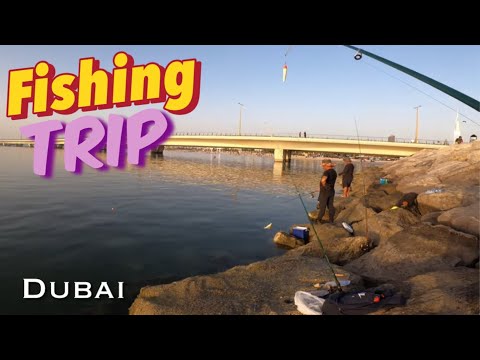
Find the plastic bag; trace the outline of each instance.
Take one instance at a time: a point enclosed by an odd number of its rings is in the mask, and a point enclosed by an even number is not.
[[[325,301],[325,299],[320,298],[311,294],[307,292],[301,291],[297,291],[294,298],[294,302],[297,307],[298,311],[305,315],[322,315],[322,307]]]

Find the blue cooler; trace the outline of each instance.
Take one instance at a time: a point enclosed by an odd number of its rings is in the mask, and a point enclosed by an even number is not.
[[[306,242],[310,241],[309,240],[309,232],[308,228],[304,227],[297,226],[293,228],[292,235],[297,238],[302,239]]]

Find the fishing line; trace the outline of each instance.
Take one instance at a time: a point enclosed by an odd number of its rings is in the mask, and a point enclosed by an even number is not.
[[[365,227],[366,237],[368,241],[368,222],[367,201],[366,194],[365,175],[366,175],[363,170],[363,156],[361,156],[360,159],[360,170],[362,174],[363,192],[364,198],[365,218]],[[359,151],[359,154],[362,155],[361,146],[356,118],[354,118],[356,131],[357,135]]]
[[[285,53],[285,59],[292,48],[293,46],[294,45],[289,45],[286,52]]]
[[[461,113],[452,107],[448,105],[442,101],[435,98],[431,95],[409,83],[383,70],[372,64],[367,61],[364,61],[365,64],[387,75],[388,76],[393,78],[401,82],[425,95],[444,106],[458,114],[469,120],[476,125],[480,127],[480,124],[476,122],[476,121]]]
[[[310,217],[307,209],[301,195],[295,182],[294,181],[294,185],[299,198],[301,202],[308,219],[311,226],[315,234],[317,240],[323,252],[323,254],[328,266],[332,273],[335,281],[340,292],[342,292],[341,284],[340,283],[330,262],[326,253],[326,251],[320,239],[312,221]]]

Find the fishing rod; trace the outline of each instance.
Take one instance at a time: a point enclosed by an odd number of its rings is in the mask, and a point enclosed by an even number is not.
[[[461,92],[435,80],[413,70],[389,60],[372,53],[360,48],[354,46],[348,45],[343,45],[346,47],[356,51],[354,58],[358,60],[362,59],[362,56],[365,55],[391,67],[396,69],[417,79],[456,99],[461,102],[474,109],[480,112],[480,102],[477,100]]]
[[[313,223],[310,217],[300,192],[295,182],[294,181],[294,185],[299,198],[301,202],[308,219],[311,226],[315,234],[317,240],[322,251],[323,251],[323,255],[331,272],[334,278],[336,284],[339,291],[342,292],[341,284],[340,283],[330,262],[326,253],[326,251],[320,239]]]

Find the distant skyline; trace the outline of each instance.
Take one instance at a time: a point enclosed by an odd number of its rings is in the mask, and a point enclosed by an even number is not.
[[[360,136],[385,137],[393,134],[398,138],[414,139],[415,135],[416,107],[420,105],[419,139],[452,141],[457,110],[480,125],[480,113],[445,94],[409,76],[365,56],[359,61],[354,60],[355,51],[339,45],[238,45],[180,46],[144,45],[124,46],[120,45],[92,46],[83,45],[55,46],[1,46],[0,62],[0,138],[20,138],[19,126],[52,119],[67,121],[86,115],[98,116],[106,121],[109,114],[130,115],[146,108],[163,108],[163,103],[112,109],[85,113],[80,111],[67,116],[54,115],[40,118],[30,114],[29,119],[13,121],[6,117],[8,70],[32,66],[42,59],[54,65],[57,71],[78,74],[78,59],[92,56],[100,60],[100,67],[111,72],[114,53],[124,50],[135,58],[135,64],[145,64],[152,61],[166,66],[171,60],[195,58],[202,62],[200,99],[197,108],[188,115],[171,115],[177,132],[205,132],[238,133],[240,103],[245,105],[242,114],[242,134],[297,134],[305,131],[309,135],[356,135],[355,118]],[[476,99],[480,99],[480,46],[476,45],[374,45],[355,45],[428,76]],[[480,134],[479,126],[460,115],[462,136],[466,139],[472,134]],[[286,59],[288,72],[286,83],[282,83],[282,69]],[[433,99],[446,104],[451,110]]]

